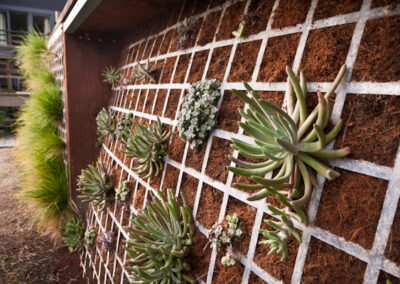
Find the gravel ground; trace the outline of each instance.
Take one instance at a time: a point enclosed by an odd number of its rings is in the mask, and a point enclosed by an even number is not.
[[[15,167],[13,159],[13,148],[0,148],[0,264],[0,283],[84,283],[81,269],[79,265],[79,255],[70,253],[60,242],[56,243],[47,236],[42,236],[37,232],[30,228],[28,216],[24,213],[23,206],[13,194],[18,190],[15,174]]]

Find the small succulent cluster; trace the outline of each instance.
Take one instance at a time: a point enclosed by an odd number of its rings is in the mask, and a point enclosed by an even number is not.
[[[223,244],[226,248],[226,255],[222,257],[221,262],[223,265],[227,267],[235,265],[237,262],[237,258],[235,255],[233,247],[238,241],[244,237],[244,233],[241,229],[242,223],[239,219],[237,212],[231,216],[230,215],[226,216],[227,225],[228,227],[224,230],[223,224],[215,223],[207,233],[207,237],[212,248],[216,248],[218,252]]]
[[[179,26],[177,30],[178,32],[177,42],[179,49],[185,49],[190,41],[192,40],[195,35],[196,37],[195,27],[196,21],[197,23],[198,17],[196,16],[191,16],[193,17],[185,18],[183,21]]]
[[[157,191],[158,198],[151,193],[152,197],[152,202],[147,204],[145,208],[136,215],[133,215],[131,221],[134,227],[126,228],[130,236],[125,248],[130,258],[127,262],[128,269],[136,281],[142,281],[139,283],[196,283],[185,273],[191,269],[190,265],[184,261],[184,257],[188,255],[194,232],[194,221],[191,210],[188,204],[186,197],[182,194],[183,205],[180,205],[173,194],[171,189],[167,189],[167,198],[159,191]]]
[[[86,244],[90,246],[95,244],[95,241],[97,234],[94,227],[93,228],[92,226],[87,228],[84,234],[84,239]]]
[[[162,125],[160,120],[157,116],[157,122],[153,128],[149,125],[146,127],[136,122],[135,121],[136,133],[128,137],[125,143],[123,152],[133,159],[138,166],[132,169],[139,174],[148,173],[142,178],[146,179],[159,174],[163,169],[164,165],[163,158],[167,152],[168,146],[166,142],[171,137],[171,130],[162,132]]]
[[[113,231],[109,231],[102,234],[98,237],[98,241],[101,245],[101,251],[103,252],[110,251],[112,250],[115,237],[115,233]]]
[[[154,65],[150,67],[149,66],[149,61],[148,59],[145,65],[141,65],[138,61],[136,64],[136,67],[133,73],[134,78],[139,81],[144,79],[145,78],[149,79],[152,83],[156,83],[156,82],[155,78],[150,74],[153,74],[156,70],[156,66]]]
[[[62,227],[61,234],[63,240],[66,247],[73,251],[82,251],[84,246],[84,242],[83,238],[84,234],[84,226],[81,220],[81,219],[71,216],[64,223]]]
[[[247,123],[239,122],[240,127],[254,137],[255,145],[233,138],[231,147],[246,157],[264,160],[259,163],[249,163],[229,155],[230,160],[241,168],[229,167],[227,168],[235,174],[252,178],[258,184],[254,185],[234,184],[239,188],[258,191],[247,199],[250,200],[259,200],[273,195],[285,209],[276,208],[268,204],[269,211],[280,220],[278,221],[267,220],[266,222],[278,232],[261,230],[261,233],[269,239],[260,243],[271,246],[270,254],[276,252],[282,254],[282,262],[287,258],[287,249],[286,244],[289,236],[293,236],[301,243],[301,236],[295,231],[293,221],[298,221],[308,226],[308,217],[300,208],[307,203],[310,198],[313,186],[318,186],[316,179],[317,172],[329,180],[339,177],[339,173],[323,164],[321,160],[331,158],[341,158],[351,153],[348,147],[337,150],[325,149],[326,145],[333,141],[340,131],[343,124],[342,119],[326,134],[324,130],[330,120],[332,112],[332,106],[329,100],[346,72],[345,64],[341,69],[329,91],[324,95],[318,92],[318,106],[308,115],[305,100],[307,93],[307,85],[305,75],[300,72],[300,83],[291,69],[287,66],[287,71],[290,81],[286,95],[287,107],[287,113],[274,104],[262,99],[247,83],[243,83],[251,96],[250,98],[236,90],[231,90],[250,106],[246,111],[239,109],[240,114]],[[304,194],[300,197],[300,188],[304,183]],[[273,173],[271,178],[264,178],[269,173]],[[293,93],[293,88],[297,99],[296,104]]]
[[[118,140],[122,142],[126,141],[129,135],[131,130],[133,114],[131,113],[124,113],[118,121],[117,126],[115,132],[115,134]]]
[[[78,191],[82,193],[78,197],[87,201],[93,201],[93,206],[100,206],[99,210],[102,211],[106,209],[114,200],[115,196],[113,183],[112,178],[108,175],[106,170],[102,164],[100,160],[94,165],[89,165],[87,169],[83,169],[80,176],[78,178]]]
[[[186,141],[190,142],[190,148],[192,149],[203,144],[209,133],[217,124],[217,102],[220,97],[220,93],[219,89],[220,83],[217,79],[210,79],[212,80],[199,81],[192,84],[190,88],[189,93],[184,99],[181,110],[179,114],[178,130],[182,138]]]
[[[109,66],[105,68],[102,74],[104,78],[103,82],[107,83],[107,84],[111,85],[112,89],[114,89],[117,85],[120,79],[120,70],[116,68],[113,66]]]
[[[116,192],[115,196],[115,200],[116,200],[119,202],[125,202],[128,200],[131,190],[129,187],[129,181],[123,181],[119,186]]]
[[[114,116],[110,111],[105,108],[102,108],[98,114],[96,118],[97,127],[98,143],[101,144],[104,136],[111,135],[111,138],[113,138],[115,133],[115,127]]]

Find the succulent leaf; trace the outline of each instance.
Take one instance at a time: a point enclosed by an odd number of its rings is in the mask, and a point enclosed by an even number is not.
[[[114,89],[118,83],[120,78],[120,70],[116,68],[113,66],[109,66],[107,67],[106,67],[102,74],[104,78],[103,82],[108,83],[110,86],[111,84],[112,89]]]
[[[351,150],[347,147],[336,150],[326,149],[327,144],[334,140],[341,128],[343,123],[341,119],[329,133],[324,132],[332,114],[332,106],[329,100],[345,73],[347,66],[343,65],[332,86],[324,96],[318,91],[318,104],[309,115],[306,108],[307,82],[304,73],[300,71],[300,83],[291,69],[287,66],[288,86],[286,94],[287,108],[287,113],[274,104],[261,98],[247,83],[243,83],[250,97],[236,90],[231,91],[249,105],[246,111],[238,109],[244,121],[238,125],[255,138],[254,144],[249,143],[233,138],[231,147],[244,156],[264,160],[258,163],[251,163],[229,156],[229,159],[235,163],[237,167],[227,167],[235,174],[252,178],[258,184],[254,185],[237,184],[237,187],[258,191],[247,198],[251,201],[259,200],[271,195],[275,197],[285,209],[281,210],[268,204],[269,209],[279,220],[269,220],[265,222],[278,232],[259,230],[268,240],[259,243],[270,245],[270,253],[281,253],[283,261],[287,256],[287,249],[286,244],[288,236],[292,236],[301,243],[301,236],[295,231],[293,221],[300,222],[307,226],[308,222],[307,216],[301,209],[310,199],[313,186],[317,185],[315,174],[319,173],[330,180],[338,177],[339,173],[325,165],[320,159],[339,158],[348,155]],[[304,185],[304,194],[299,196],[299,188],[302,181]],[[271,177],[266,178],[265,175],[272,173]]]
[[[164,165],[163,158],[167,153],[168,146],[166,142],[171,137],[171,130],[162,132],[161,120],[157,117],[157,122],[153,128],[149,125],[146,127],[135,122],[136,132],[137,133],[129,135],[125,141],[123,151],[135,161],[136,165],[133,170],[140,174],[146,173],[144,179],[150,178],[154,175],[158,175],[163,168]]]
[[[183,205],[178,202],[173,194],[171,189],[167,189],[167,198],[159,191],[157,191],[157,197],[151,192],[153,201],[146,205],[137,215],[133,215],[131,221],[134,226],[126,228],[130,235],[130,239],[126,243],[125,249],[130,259],[126,262],[134,280],[140,280],[144,283],[195,283],[186,273],[190,270],[190,265],[183,260],[187,256],[192,237],[194,233],[194,222],[191,210],[188,206],[185,195],[182,193]]]
[[[89,165],[87,169],[83,169],[80,176],[79,175],[77,183],[78,187],[78,191],[82,194],[77,196],[85,201],[93,201],[93,206],[100,206],[99,210],[102,211],[106,209],[114,200],[114,186],[111,177],[108,175],[106,170],[100,160],[94,165]]]

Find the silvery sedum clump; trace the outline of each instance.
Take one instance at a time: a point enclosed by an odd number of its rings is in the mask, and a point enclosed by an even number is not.
[[[282,261],[286,259],[287,255],[286,243],[289,236],[293,236],[301,243],[301,237],[294,227],[294,220],[308,226],[308,218],[301,208],[307,204],[311,196],[313,186],[317,186],[316,173],[320,174],[330,181],[339,177],[339,173],[323,163],[322,160],[345,157],[351,150],[347,147],[338,150],[326,149],[327,144],[333,141],[341,130],[343,123],[340,119],[328,133],[324,131],[330,120],[333,108],[330,99],[346,72],[346,66],[343,65],[331,87],[325,95],[317,92],[318,104],[311,113],[307,113],[306,105],[307,83],[303,72],[300,73],[300,83],[291,69],[287,66],[287,73],[290,81],[286,95],[287,113],[274,104],[263,99],[245,82],[244,85],[251,97],[250,98],[235,89],[231,91],[249,105],[248,110],[238,110],[245,122],[239,122],[240,126],[254,138],[254,143],[249,143],[233,138],[231,146],[242,155],[250,158],[262,160],[258,163],[251,163],[229,156],[230,160],[236,163],[237,167],[227,167],[235,174],[252,178],[257,184],[253,185],[235,184],[237,188],[252,190],[256,192],[247,199],[252,201],[274,196],[281,204],[283,208],[278,208],[268,205],[269,210],[279,221],[265,220],[275,231],[259,230],[268,239],[259,243],[271,246],[270,254],[276,252],[282,254]],[[304,186],[304,194],[299,190]]]
[[[120,118],[118,121],[117,126],[115,132],[115,134],[118,140],[122,142],[126,141],[131,131],[132,124],[133,120],[133,114],[131,113],[124,113]]]
[[[129,181],[125,180],[126,181],[121,182],[115,194],[115,200],[117,200],[119,202],[124,202],[128,201],[131,190],[129,187]]]
[[[171,189],[168,189],[166,198],[161,191],[157,191],[157,198],[151,191],[152,201],[146,204],[146,207],[132,216],[131,221],[132,227],[127,227],[126,229],[130,236],[125,248],[129,257],[127,261],[127,268],[136,282],[133,283],[196,283],[186,273],[192,269],[185,259],[188,254],[194,232],[194,220],[186,198],[182,192],[182,204],[178,202]]]
[[[217,110],[218,112],[217,104],[221,95],[219,90],[220,82],[216,79],[209,80],[199,81],[192,84],[187,95],[183,101],[182,108],[179,114],[178,130],[182,138],[190,143],[190,148],[192,149],[203,144],[209,133],[217,124]]]

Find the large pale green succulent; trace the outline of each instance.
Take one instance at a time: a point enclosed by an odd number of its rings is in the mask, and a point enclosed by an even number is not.
[[[111,177],[108,175],[106,170],[102,164],[100,160],[94,165],[89,165],[87,169],[83,169],[80,176],[78,178],[78,191],[82,193],[78,197],[87,201],[93,201],[93,206],[100,206],[99,210],[102,211],[106,209],[114,200],[115,195],[113,182]]]
[[[133,215],[131,219],[133,227],[126,228],[130,236],[125,248],[130,258],[127,262],[127,267],[130,272],[137,283],[196,283],[185,273],[191,269],[190,265],[184,261],[184,257],[189,253],[189,247],[192,243],[192,237],[194,233],[194,221],[191,210],[188,204],[186,197],[182,194],[183,205],[180,205],[173,194],[171,189],[167,189],[167,198],[158,190],[158,198],[151,193],[153,201],[146,204],[146,208],[140,211],[137,215]]]
[[[253,185],[235,184],[238,188],[257,191],[248,198],[248,200],[260,200],[270,195],[277,198],[284,209],[276,208],[270,205],[268,207],[273,215],[280,219],[279,223],[269,220],[265,222],[279,232],[261,230],[261,233],[269,239],[260,243],[269,245],[272,253],[276,251],[282,254],[282,261],[286,258],[287,252],[286,243],[288,235],[292,235],[301,243],[301,238],[294,228],[293,220],[297,220],[307,226],[308,222],[307,216],[301,209],[310,199],[313,185],[317,187],[316,173],[320,174],[329,180],[339,177],[339,173],[324,164],[321,160],[332,158],[341,158],[351,153],[348,147],[337,150],[326,149],[326,145],[333,141],[341,129],[343,124],[342,119],[326,134],[324,130],[330,120],[332,112],[331,97],[346,72],[346,66],[343,65],[332,86],[325,96],[318,92],[318,106],[308,115],[306,107],[307,83],[303,72],[300,73],[300,83],[291,69],[287,66],[287,71],[290,81],[286,99],[287,105],[287,113],[274,104],[263,99],[246,83],[243,84],[251,96],[250,98],[235,89],[231,91],[247,103],[249,107],[246,111],[238,109],[246,123],[239,122],[240,126],[254,138],[254,143],[249,143],[233,138],[231,147],[247,158],[263,160],[258,163],[251,163],[229,156],[230,160],[236,163],[237,167],[227,167],[235,174],[252,178],[257,184]],[[300,195],[300,188],[304,184],[304,194]],[[297,100],[294,99],[293,88]]]
[[[157,116],[157,121],[153,129],[149,124],[147,128],[144,126],[135,122],[136,133],[128,137],[125,143],[123,152],[125,153],[133,159],[137,165],[133,170],[140,174],[147,172],[146,176],[142,177],[145,179],[152,177],[153,175],[157,175],[162,171],[164,166],[163,157],[166,155],[168,147],[166,141],[171,137],[171,130],[162,132],[161,120]]]

